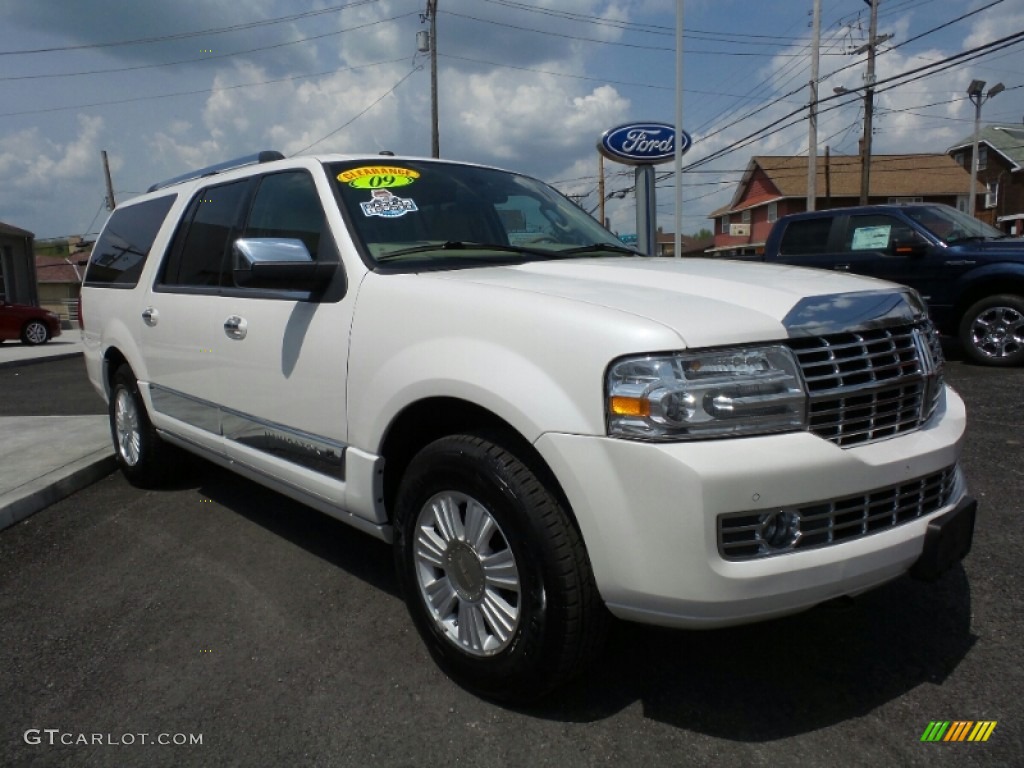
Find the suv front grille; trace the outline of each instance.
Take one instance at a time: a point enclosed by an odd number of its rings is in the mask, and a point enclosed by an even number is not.
[[[863,444],[915,430],[928,420],[937,406],[942,392],[942,354],[937,333],[929,323],[915,326],[904,326],[834,334],[826,336],[790,339],[787,343],[796,355],[810,396],[809,427],[812,432],[841,446]]]
[[[826,546],[852,540],[895,527],[939,510],[954,503],[963,491],[958,468],[954,465],[939,472],[897,485],[857,495],[790,509],[726,514],[718,517],[717,532],[719,553],[727,560],[743,560]],[[769,540],[774,522],[772,517],[787,512],[792,541],[780,548],[774,548]]]

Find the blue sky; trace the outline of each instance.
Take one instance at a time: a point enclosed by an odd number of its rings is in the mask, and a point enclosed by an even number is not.
[[[426,0],[329,0],[302,4],[283,0],[175,0],[0,0],[0,221],[34,231],[39,238],[96,233],[106,216],[100,151],[108,151],[118,203],[140,193],[155,181],[265,148],[288,153],[381,151],[422,155],[430,154],[429,60],[415,49]],[[597,206],[597,139],[605,129],[632,120],[674,121],[676,0],[437,0],[441,156],[523,170],[580,197],[588,210]],[[812,0],[685,0],[684,127],[695,139],[683,165],[698,164],[683,177],[683,232],[709,226],[708,213],[727,202],[746,163],[755,154],[806,154],[806,113],[791,115],[808,103]],[[886,81],[876,100],[874,152],[942,152],[973,131],[974,109],[964,93],[971,79],[1005,83],[1006,90],[984,105],[983,122],[1021,123],[1024,118],[1024,39],[984,50],[980,47],[1024,31],[1024,0],[881,0],[878,33],[893,36],[878,49],[877,77]],[[867,40],[868,7],[864,0],[823,0],[819,97],[833,97],[833,87],[861,87],[865,56],[850,53]],[[854,95],[825,101],[819,121],[819,151],[855,155],[862,124],[862,99]],[[607,209],[614,230],[633,232],[633,199],[611,200]],[[608,192],[632,187],[632,169],[607,163]],[[660,222],[672,230],[674,189],[659,187]],[[975,48],[978,54],[941,62]]]

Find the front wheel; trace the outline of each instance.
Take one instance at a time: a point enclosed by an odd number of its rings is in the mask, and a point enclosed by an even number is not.
[[[109,403],[109,418],[116,459],[121,470],[131,483],[143,487],[151,487],[159,484],[165,479],[168,468],[167,455],[169,446],[160,438],[150,421],[135,377],[129,365],[122,365],[115,373]]]
[[[395,520],[395,555],[406,602],[416,626],[438,664],[457,682],[490,698],[511,701],[533,701],[581,671],[601,646],[608,618],[599,597],[582,540],[561,504],[527,465],[508,450],[479,436],[460,435],[442,438],[427,446],[413,459],[399,486]]]
[[[959,330],[960,341],[968,358],[977,363],[995,366],[1012,366],[1024,363],[1024,298],[1012,295],[994,295],[980,300],[970,307],[964,315]]]
[[[50,336],[49,328],[44,322],[37,320],[32,320],[25,324],[22,333],[22,341],[24,344],[34,346],[43,344],[49,340]]]

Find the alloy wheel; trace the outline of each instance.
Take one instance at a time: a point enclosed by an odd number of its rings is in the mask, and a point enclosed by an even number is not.
[[[490,510],[476,499],[455,491],[444,491],[433,496],[425,503],[418,514],[415,530],[414,563],[420,594],[436,626],[447,640],[464,652],[476,656],[491,656],[507,648],[514,637],[521,618],[521,581],[515,556],[504,533]]]
[[[133,467],[139,462],[141,451],[141,435],[139,413],[134,398],[130,392],[122,388],[117,391],[115,402],[115,425],[117,449],[125,464]]]
[[[31,344],[36,345],[44,343],[48,337],[48,332],[46,326],[42,323],[38,321],[32,321],[26,326],[24,331],[26,340]]]
[[[1003,358],[1020,352],[1024,347],[1024,316],[1013,307],[1001,306],[994,306],[987,309],[977,316],[972,323],[970,332],[972,344],[981,354],[991,358]]]

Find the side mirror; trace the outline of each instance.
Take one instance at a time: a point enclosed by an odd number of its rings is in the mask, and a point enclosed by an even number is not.
[[[276,289],[313,290],[325,287],[333,277],[337,269],[337,264],[314,261],[303,241],[289,238],[239,238],[234,242],[232,250],[234,279],[237,285],[246,287]]]
[[[926,238],[916,231],[908,228],[899,230],[893,233],[892,244],[893,253],[900,256],[919,257],[924,256],[928,251],[930,244]]]

